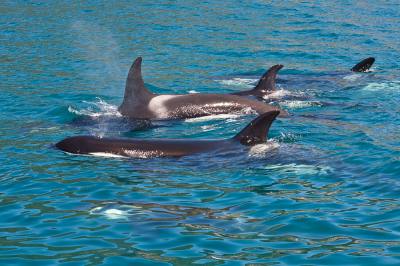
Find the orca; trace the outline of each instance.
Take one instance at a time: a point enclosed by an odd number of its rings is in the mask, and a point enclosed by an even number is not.
[[[129,71],[126,83],[124,97],[123,101],[117,110],[124,116],[136,119],[165,120],[193,118],[198,117],[217,114],[223,114],[237,112],[242,112],[250,109],[261,115],[267,112],[280,110],[281,116],[288,116],[287,112],[281,110],[277,107],[257,100],[230,94],[186,94],[176,95],[156,94],[150,91],[145,85],[142,77],[141,68],[142,58],[138,57],[133,63]]]
[[[369,57],[360,61],[356,64],[350,70],[344,70],[332,71],[324,73],[318,73],[317,75],[314,73],[298,74],[300,73],[288,73],[281,75],[277,79],[276,74],[284,65],[276,65],[270,68],[258,81],[256,86],[252,90],[241,92],[234,92],[231,94],[238,95],[252,95],[258,98],[262,98],[265,100],[268,95],[272,93],[276,90],[276,82],[283,84],[296,85],[300,83],[321,83],[329,81],[336,81],[347,77],[351,72],[360,73],[368,73],[375,61],[375,57]],[[259,76],[249,75],[242,75],[238,76],[230,76],[229,78],[257,79]],[[258,90],[257,88],[263,88]]]
[[[278,71],[283,68],[283,65],[278,64],[273,66],[264,73],[254,88],[250,90],[231,93],[232,95],[249,96],[253,96],[257,98],[263,98],[269,94],[270,94],[276,91],[276,86],[275,82]]]
[[[101,155],[106,154],[127,157],[137,157],[141,158],[156,157],[180,157],[200,153],[230,149],[239,144],[247,146],[253,146],[257,144],[265,143],[268,135],[269,129],[272,123],[279,114],[279,111],[271,111],[260,115],[256,118],[237,134],[233,138],[220,140],[199,140],[177,139],[136,139],[114,138],[102,138],[94,136],[76,136],[67,138],[59,142],[55,145],[59,150],[74,154]]]

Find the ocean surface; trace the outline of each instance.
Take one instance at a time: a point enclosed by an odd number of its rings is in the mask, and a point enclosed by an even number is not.
[[[46,1],[2,1],[0,5],[0,81],[0,265],[353,265],[400,265],[400,1],[276,1],[187,1]],[[118,114],[117,109],[122,100],[127,71],[136,56],[143,56],[143,73],[146,84],[156,93],[227,93],[251,88],[264,71],[274,64],[284,64],[278,78],[279,91],[274,99],[266,99],[289,111],[292,116],[274,121],[267,144],[226,154],[206,154],[177,158],[117,158],[70,155],[54,149],[53,145],[65,137],[82,134],[136,138],[157,138],[220,139],[232,137],[256,116],[251,114],[233,114],[166,122],[129,121]],[[359,74],[348,71],[355,63],[369,56],[377,58],[371,72]]]

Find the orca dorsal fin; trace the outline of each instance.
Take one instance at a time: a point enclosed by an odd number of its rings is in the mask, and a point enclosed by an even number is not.
[[[150,97],[153,95],[146,87],[143,80],[142,75],[141,69],[142,57],[137,57],[130,68],[126,81],[124,97],[123,104],[126,102],[139,101],[141,101]]]
[[[365,59],[364,59],[351,68],[351,71],[356,72],[367,72],[371,67],[375,61],[375,58],[373,57],[369,57]]]
[[[252,121],[242,130],[236,135],[233,139],[240,142],[242,145],[251,146],[258,144],[264,143],[266,140],[268,135],[269,129],[272,123],[279,114],[281,112],[277,110],[275,111],[271,111],[260,115]]]
[[[273,66],[265,72],[263,76],[262,76],[253,90],[258,91],[262,93],[276,91],[276,85],[275,83],[277,74],[279,70],[283,68],[283,65],[278,64]]]
[[[257,97],[262,98],[272,92],[276,91],[276,78],[278,71],[284,66],[279,64],[280,65],[275,65],[270,68],[262,75],[257,84],[253,89],[247,91],[243,91],[234,93],[232,93],[233,95],[248,96],[253,96]]]

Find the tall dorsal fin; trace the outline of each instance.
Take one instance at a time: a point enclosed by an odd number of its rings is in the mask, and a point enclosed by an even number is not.
[[[253,96],[261,98],[276,90],[276,82],[275,84],[277,74],[280,69],[284,66],[279,64],[280,65],[275,65],[273,66],[265,72],[259,80],[256,86],[251,90],[234,93],[231,94],[238,95],[242,95],[240,96],[246,95]]]
[[[136,58],[131,67],[128,74],[126,81],[124,97],[123,105],[125,102],[140,101],[141,101],[150,97],[153,95],[146,87],[143,80],[141,70],[142,57],[137,57],[139,58]]]
[[[269,129],[272,123],[278,115],[279,115],[280,111],[271,111],[260,115],[256,118],[241,131],[232,139],[239,141],[242,145],[251,146],[258,144],[264,143],[268,135]]]
[[[369,70],[375,61],[375,59],[374,57],[371,57],[364,59],[351,68],[351,71],[356,72],[365,72]]]

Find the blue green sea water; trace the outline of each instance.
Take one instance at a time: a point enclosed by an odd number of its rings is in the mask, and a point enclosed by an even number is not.
[[[400,265],[400,259],[400,69],[400,5],[398,1],[203,1],[1,1],[0,62],[0,265]],[[130,65],[137,56],[143,56],[143,73],[146,84],[157,93],[224,93],[249,89],[265,70],[276,63],[286,66],[279,72],[278,86],[281,93],[291,95],[274,101],[292,114],[290,118],[277,120],[271,128],[269,144],[228,154],[205,154],[179,158],[147,158],[127,159],[69,155],[53,148],[53,144],[66,137],[80,134],[143,138],[229,138],[247,124],[256,115],[229,115],[170,122],[138,123],[121,118],[116,110],[122,99],[126,75]],[[369,55],[377,58],[371,73],[357,74],[347,71],[356,63]]]

